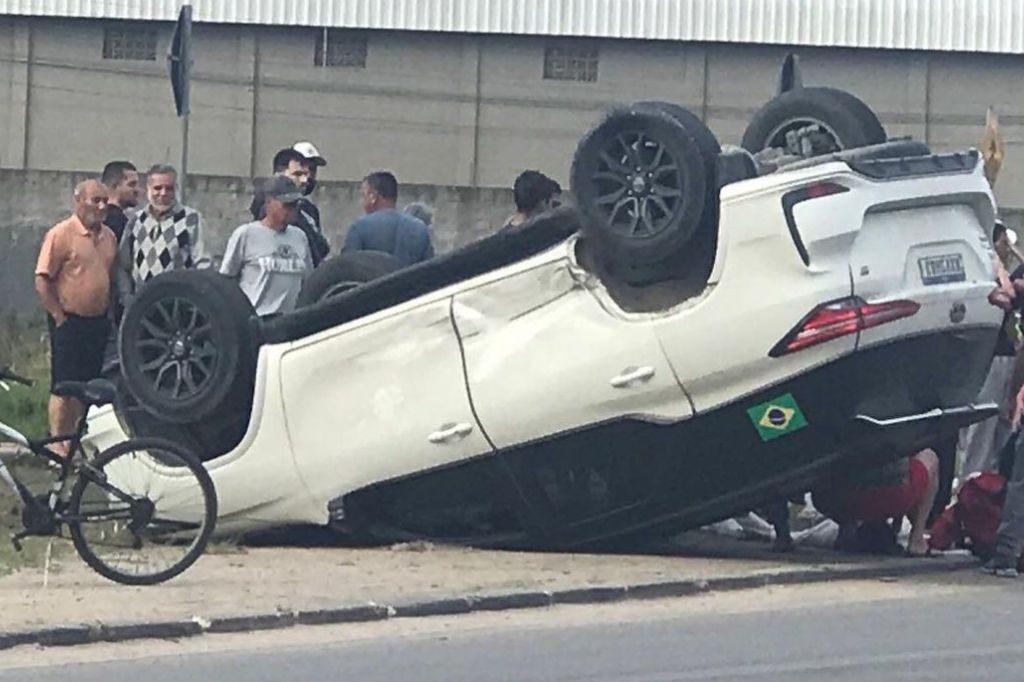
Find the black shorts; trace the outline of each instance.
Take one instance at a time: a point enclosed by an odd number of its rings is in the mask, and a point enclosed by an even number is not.
[[[84,317],[67,313],[66,321],[58,328],[52,316],[48,316],[51,352],[51,388],[60,382],[71,381],[85,382],[100,377],[103,365],[104,353],[111,327],[110,321],[106,315],[97,317]]]

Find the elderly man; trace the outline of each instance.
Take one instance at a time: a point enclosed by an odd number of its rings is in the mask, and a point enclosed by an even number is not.
[[[237,279],[242,290],[250,300],[258,315],[264,316],[293,310],[304,279],[313,267],[308,240],[302,231],[294,225],[298,204],[302,196],[298,187],[287,176],[275,175],[261,189],[264,200],[263,218],[239,227],[231,234],[220,269],[221,274]]]
[[[423,202],[413,202],[405,206],[403,211],[424,223],[429,229],[432,225],[434,213],[433,208]]]
[[[114,233],[103,224],[107,209],[108,195],[106,186],[96,180],[87,180],[77,186],[74,192],[74,214],[47,231],[40,251],[35,271],[35,289],[48,315],[51,352],[51,389],[63,381],[87,381],[100,377],[105,347],[110,329],[108,310],[117,249]],[[48,412],[50,433],[54,436],[71,434],[85,408],[74,398],[51,395]],[[54,444],[53,449],[60,454],[67,454],[66,444]]]
[[[182,269],[209,267],[209,260],[203,242],[203,220],[201,214],[195,209],[179,204],[177,200],[177,171],[171,166],[162,164],[151,167],[147,173],[147,205],[133,216],[126,227],[120,243],[118,288],[126,306],[140,286],[163,272]]]

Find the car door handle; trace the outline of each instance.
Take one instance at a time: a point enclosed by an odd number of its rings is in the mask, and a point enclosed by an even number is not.
[[[625,369],[622,373],[611,379],[611,385],[615,388],[626,388],[638,382],[646,382],[655,376],[655,369],[652,367],[630,367]]]
[[[457,424],[449,423],[441,426],[439,430],[432,433],[428,436],[428,441],[435,444],[441,444],[450,442],[456,440],[460,440],[468,436],[473,430],[473,425],[466,423],[461,423]]]

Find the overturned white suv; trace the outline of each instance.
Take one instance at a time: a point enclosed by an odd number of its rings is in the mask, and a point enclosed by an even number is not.
[[[129,431],[177,438],[201,452],[218,491],[221,533],[300,523],[327,524],[374,539],[421,536],[506,545],[577,546],[692,527],[748,510],[772,497],[803,489],[833,466],[869,466],[883,458],[903,456],[995,411],[995,406],[973,404],[991,357],[1002,314],[985,301],[995,279],[989,238],[995,207],[976,152],[937,155],[911,140],[886,141],[879,120],[854,96],[824,87],[788,91],[761,111],[740,148],[722,154],[714,135],[691,113],[670,103],[640,103],[612,111],[580,141],[571,173],[576,204],[400,272],[383,253],[342,254],[322,265],[308,283],[301,310],[260,320],[234,284],[212,272],[173,273],[153,279],[127,311],[120,334],[123,400],[91,414],[88,440],[105,448]],[[784,156],[806,156],[769,172],[750,154],[771,147]],[[174,471],[134,470],[173,491]]]

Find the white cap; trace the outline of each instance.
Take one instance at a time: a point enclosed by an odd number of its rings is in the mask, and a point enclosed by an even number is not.
[[[320,154],[318,150],[311,142],[305,141],[301,141],[294,144],[292,148],[308,159],[312,161],[318,166],[326,166],[327,163],[324,157]]]

